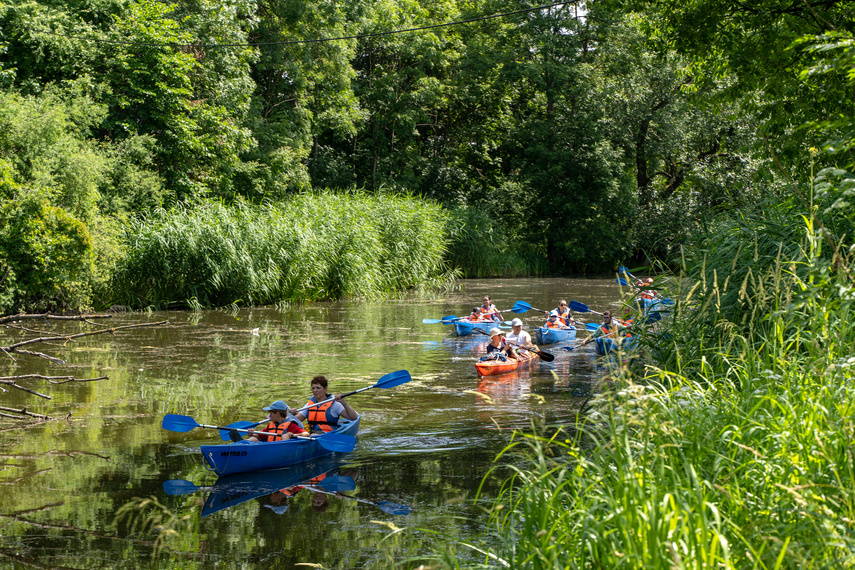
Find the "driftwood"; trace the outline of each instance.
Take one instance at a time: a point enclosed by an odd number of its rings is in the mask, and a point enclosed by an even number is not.
[[[134,328],[156,326],[168,324],[168,321],[125,325],[72,334],[64,334],[43,331],[21,325],[21,321],[35,321],[44,320],[50,328],[50,320],[69,321],[80,321],[98,327],[105,327],[105,325],[94,323],[92,319],[112,318],[110,314],[98,314],[66,316],[47,314],[22,314],[0,317],[0,326],[37,336],[1,347],[0,351],[13,361],[17,361],[16,355],[28,355],[45,359],[58,364],[66,364],[63,359],[42,352],[26,349],[32,345],[40,344],[58,347],[63,347],[79,338],[108,333],[112,335],[117,331]],[[42,380],[52,384],[62,384],[70,382],[92,382],[106,379],[110,376],[103,376],[95,378],[79,378],[72,376],[48,376],[40,374],[23,374],[12,376],[0,376],[0,392],[5,392],[13,388],[47,400],[52,397],[21,384],[23,380]],[[18,409],[0,407],[0,419],[6,418],[20,420],[27,418],[34,418],[40,422],[52,420],[49,416],[29,412],[26,408]],[[70,422],[71,413],[65,419]]]
[[[109,328],[69,335],[56,335],[33,338],[6,346],[0,346],[0,350],[13,360],[15,360],[13,353],[36,356],[61,364],[65,364],[64,360],[39,352],[31,351],[23,349],[21,347],[39,343],[48,343],[56,341],[62,341],[63,345],[78,338],[107,333],[112,334],[116,331],[133,328],[166,325],[170,321],[159,321],[161,322],[135,324]],[[78,317],[68,317],[74,320],[85,320],[86,317],[93,318],[92,314]]]

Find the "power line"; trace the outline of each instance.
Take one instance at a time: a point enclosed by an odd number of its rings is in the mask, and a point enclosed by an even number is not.
[[[525,9],[464,20],[398,30],[337,37],[285,41],[279,42],[214,44],[151,43],[135,42],[66,35],[51,31],[39,31],[39,33],[73,39],[109,44],[141,46],[146,47],[178,47],[211,48],[247,47],[302,44],[366,38],[420,31],[471,23],[504,17],[541,10],[573,3],[572,0]]]

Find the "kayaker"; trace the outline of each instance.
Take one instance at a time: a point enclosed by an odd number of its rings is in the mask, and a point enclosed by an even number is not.
[[[605,337],[616,339],[621,332],[630,328],[613,319],[610,311],[607,310],[602,313],[603,324],[594,331],[592,333],[580,346],[583,346],[598,338]]]
[[[311,381],[312,395],[303,410],[294,416],[301,421],[308,419],[311,432],[329,432],[334,430],[338,425],[339,416],[351,420],[357,419],[358,414],[346,401],[342,399],[341,394],[332,396],[327,393],[328,381],[323,375],[317,375]],[[317,403],[321,405],[312,406]]]
[[[492,318],[488,316],[483,314],[480,306],[474,307],[469,317],[469,321],[471,322],[492,321]]]
[[[511,322],[512,330],[511,334],[506,335],[506,342],[510,344],[515,345],[521,348],[532,347],[532,340],[530,334],[522,329],[523,322],[518,318],[514,318]]]
[[[573,328],[568,326],[564,324],[564,321],[559,318],[558,312],[553,310],[550,314],[545,325],[548,328],[558,329],[562,329]],[[575,322],[573,322],[573,323],[575,327]]]
[[[553,310],[557,315],[560,322],[569,327],[575,328],[575,321],[569,308],[566,300],[560,300],[557,308]]]
[[[262,431],[276,435],[255,434],[253,429],[248,429],[248,436],[247,441],[252,442],[263,442],[287,440],[299,435],[310,436],[309,432],[303,429],[299,423],[294,421],[294,416],[289,417],[289,408],[285,402],[281,400],[277,400],[269,406],[261,409],[269,412],[270,423]]]
[[[488,317],[492,320],[499,322],[503,320],[500,312],[492,302],[490,296],[484,295],[482,305],[479,307],[481,312],[482,316]]]
[[[512,346],[505,343],[505,333],[497,327],[495,327],[489,331],[490,341],[486,348],[487,356],[481,358],[482,361],[496,359],[505,360],[507,356],[516,357]]]

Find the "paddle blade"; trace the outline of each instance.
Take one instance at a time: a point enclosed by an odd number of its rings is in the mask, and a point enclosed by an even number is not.
[[[585,327],[587,331],[592,332],[596,331],[599,327],[599,326],[601,326],[596,323],[587,323],[586,322]]]
[[[531,309],[532,309],[531,305],[522,301],[517,301],[512,308],[510,312],[519,313],[524,313]]]
[[[628,286],[628,282],[623,278],[622,277],[618,277],[616,280],[617,283],[623,286]]]
[[[619,271],[620,273],[629,274],[629,272],[628,268],[622,265],[622,266],[619,267]]]
[[[537,352],[538,356],[543,360],[547,362],[551,362],[556,358],[553,354],[545,352]]]
[[[355,482],[352,477],[346,476],[328,476],[318,483],[317,486],[330,492],[337,493],[355,490],[356,487]]]
[[[387,501],[382,501],[373,503],[376,507],[385,512],[392,515],[407,515],[411,512],[411,508],[407,506]]]
[[[347,453],[352,451],[354,449],[356,441],[355,437],[341,434],[329,434],[314,438],[321,446],[330,451]]]
[[[193,493],[200,489],[198,486],[191,482],[186,480],[181,479],[179,480],[168,480],[163,483],[163,490],[168,495],[183,495]]]
[[[408,382],[411,380],[410,373],[406,370],[399,370],[388,374],[387,374],[380,378],[376,384],[372,387],[387,389],[395,387]]]
[[[182,415],[168,414],[164,416],[162,423],[162,428],[174,432],[188,432],[200,425],[191,417]]]
[[[583,344],[578,344],[578,345],[571,347],[564,346],[560,348],[567,351],[569,351],[568,352],[580,347]]]
[[[587,305],[584,304],[577,301],[569,301],[569,308],[574,311],[583,313],[590,312],[590,310]]]
[[[460,317],[452,316],[454,315],[450,315],[442,318],[440,322],[447,325],[452,324],[457,321],[462,319]]]
[[[231,441],[230,436],[230,429],[245,429],[255,426],[259,424],[247,421],[238,421],[223,427],[230,428],[228,429],[223,429],[219,431],[220,436],[223,441]]]
[[[425,324],[437,324],[443,322],[441,319],[430,319],[426,318],[421,321]]]

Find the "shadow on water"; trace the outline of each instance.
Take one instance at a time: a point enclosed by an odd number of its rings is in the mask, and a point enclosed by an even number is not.
[[[10,565],[135,568],[152,563],[188,567],[316,564],[326,568],[412,567],[451,539],[466,540],[483,532],[484,510],[472,501],[495,457],[508,442],[513,429],[530,430],[532,425],[570,425],[581,403],[590,395],[600,375],[591,346],[569,352],[543,345],[556,359],[517,372],[480,379],[473,364],[486,351],[487,336],[456,338],[447,324],[423,324],[421,319],[468,314],[486,293],[500,309],[509,309],[519,299],[546,310],[556,307],[558,299],[578,299],[596,310],[620,309],[619,292],[612,279],[464,280],[459,291],[440,299],[406,299],[377,302],[349,301],[227,311],[125,314],[114,317],[114,325],[169,319],[169,327],[128,330],[127,334],[87,339],[62,348],[65,367],[21,358],[1,373],[109,375],[107,380],[58,388],[48,403],[34,402],[32,396],[15,392],[5,393],[3,405],[36,409],[68,421],[51,421],[5,431],[0,448],[0,517],[4,522],[0,551]],[[220,480],[203,468],[199,445],[219,441],[217,431],[199,428],[183,434],[160,429],[164,413],[181,414],[211,426],[264,418],[262,407],[279,398],[298,408],[308,400],[310,378],[325,373],[335,394],[370,386],[386,373],[406,368],[414,379],[391,390],[374,389],[348,398],[363,418],[356,450],[283,470]],[[542,314],[531,311],[520,316],[529,332],[542,323]],[[495,476],[481,489],[487,499],[496,493],[502,476]],[[595,320],[596,314],[576,315],[578,321]],[[323,533],[323,548],[318,548],[317,533]]]

